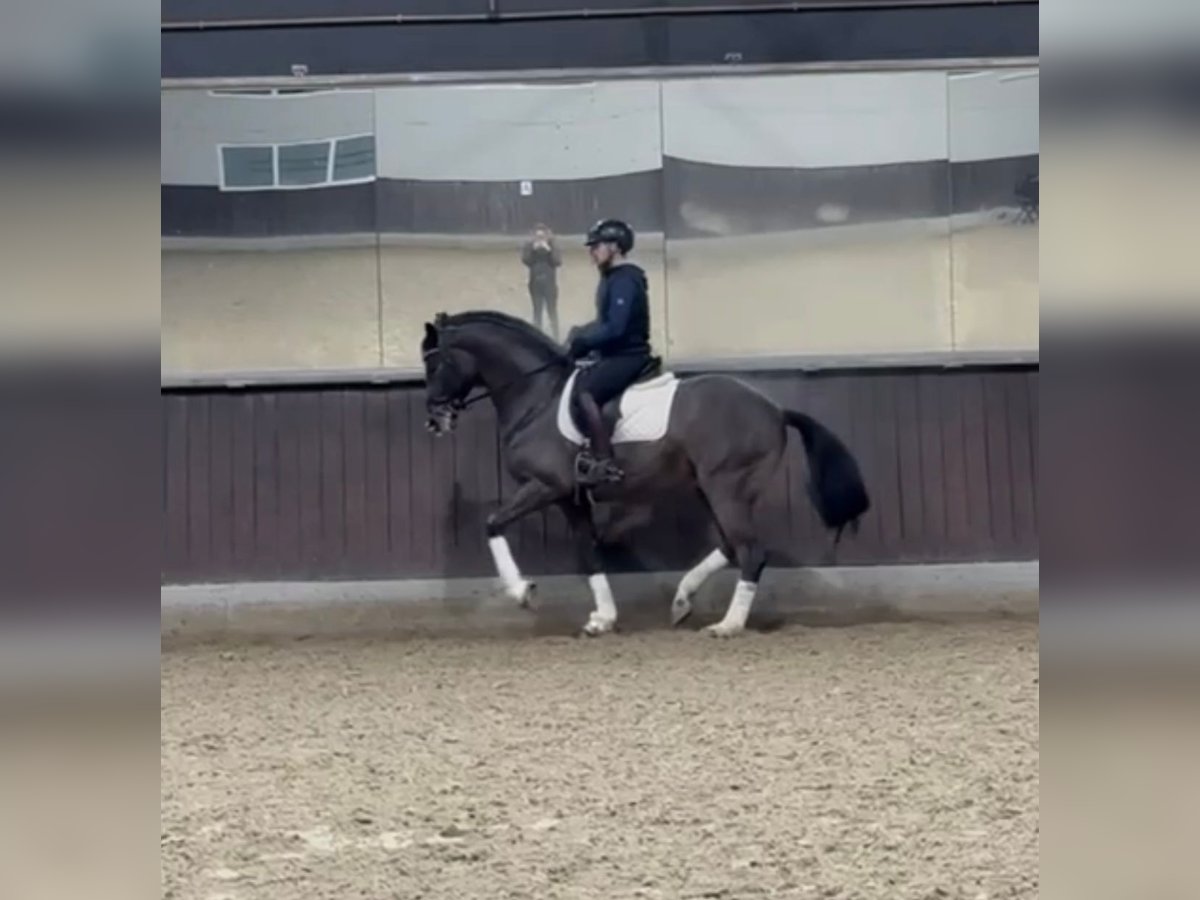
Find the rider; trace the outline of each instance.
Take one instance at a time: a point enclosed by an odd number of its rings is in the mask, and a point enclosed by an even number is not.
[[[610,434],[601,414],[604,404],[621,395],[645,369],[650,359],[650,315],[646,274],[640,267],[626,258],[634,244],[634,232],[624,221],[604,218],[589,229],[585,242],[601,276],[596,295],[597,318],[587,325],[573,330],[568,337],[568,352],[572,359],[590,356],[593,362],[579,371],[572,403],[576,416],[586,424],[593,452],[591,458],[583,457],[578,477],[584,485],[621,481],[623,474],[614,461]]]

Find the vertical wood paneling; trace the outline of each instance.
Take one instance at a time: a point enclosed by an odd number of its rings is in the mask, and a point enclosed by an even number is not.
[[[254,422],[254,482],[255,504],[255,541],[257,558],[252,569],[263,577],[278,576],[285,571],[281,564],[280,537],[282,526],[280,482],[284,473],[281,461],[279,434],[279,398],[273,394],[252,394]]]
[[[1040,446],[1040,433],[1039,374],[1037,370],[1032,370],[1026,374],[1027,396],[1029,408],[1028,429],[1028,441],[1030,446],[1031,466],[1031,488],[1033,503],[1034,526],[1032,546],[1036,547],[1036,536],[1040,534],[1039,498]]]
[[[939,475],[943,485],[946,510],[946,552],[954,558],[968,557],[972,551],[971,505],[967,464],[967,430],[964,403],[964,396],[969,376],[959,372],[938,375],[939,404],[942,414],[941,438],[942,442],[942,465]]]
[[[372,390],[364,396],[364,427],[363,442],[364,464],[364,493],[365,553],[371,562],[370,571],[374,574],[384,574],[407,562],[404,556],[395,556],[390,545],[390,526],[393,498],[390,470],[391,448],[389,432],[389,393],[383,390]]]
[[[164,455],[164,549],[161,576],[171,576],[177,573],[187,572],[190,558],[188,543],[188,476],[189,472],[188,459],[189,446],[188,433],[189,397],[168,394],[163,401]]]
[[[301,571],[313,577],[323,569],[325,523],[327,519],[326,498],[322,486],[322,453],[326,444],[322,419],[322,398],[320,393],[305,393],[299,396],[302,431],[298,434],[299,454],[299,490]]]
[[[218,571],[233,570],[234,512],[233,450],[233,408],[237,398],[230,394],[215,394],[209,400],[209,446],[208,450],[210,478],[209,489],[209,525],[211,564]]]
[[[422,437],[414,439],[416,443],[425,443],[428,474],[414,470],[414,478],[427,477],[432,487],[430,534],[432,538],[432,574],[446,576],[454,548],[456,523],[455,450],[454,445],[458,438],[455,434],[438,438],[422,431]],[[423,412],[417,417],[423,419]]]
[[[415,393],[403,392],[395,395],[389,407],[390,427],[397,456],[393,455],[391,481],[395,506],[391,515],[393,550],[406,546],[413,570],[424,575],[436,574],[435,492],[432,452],[434,442],[424,427],[425,414]]]
[[[392,386],[163,393],[164,582],[274,579],[463,576],[492,574],[483,525],[493,507],[516,488],[501,464],[493,410],[483,405],[464,414],[455,437],[435,440],[424,429],[425,412],[419,387]],[[847,536],[837,553],[837,564],[1027,558],[1037,556],[1038,386],[1036,370],[998,369],[939,371],[868,370],[819,373],[756,373],[744,379],[784,406],[809,413],[839,435],[859,459],[874,504],[858,537]],[[761,514],[773,565],[828,564],[830,536],[820,524],[804,487],[808,474],[801,441],[791,434],[782,469]],[[688,497],[649,502],[649,521],[636,524],[633,543],[611,547],[620,564],[641,568],[692,564],[710,550],[711,537],[695,523],[705,512]],[[531,574],[575,571],[573,541],[557,509],[514,528],[513,547],[521,566]]]
[[[413,498],[418,489],[424,486],[412,477],[412,433],[409,427],[408,392],[393,390],[386,393],[384,402],[387,433],[386,462],[388,483],[387,498],[387,516],[388,552],[397,565],[404,565],[409,572],[419,570],[421,556],[413,543],[413,527],[416,517],[413,511]]]
[[[880,418],[876,405],[875,384],[859,382],[845,373],[831,373],[813,378],[807,413],[830,429],[854,454],[869,481],[874,477],[867,473],[878,470],[881,457],[877,442],[888,430],[888,423]],[[809,526],[809,548],[801,562],[806,565],[853,564],[857,561],[877,555],[885,543],[880,524],[873,516],[864,519],[854,540],[845,542],[834,550],[831,538],[806,491],[805,496]],[[802,445],[798,435],[794,434],[788,439]]]
[[[280,477],[279,518],[280,563],[282,571],[300,573],[306,569],[305,540],[306,520],[319,519],[318,498],[313,497],[310,491],[306,497],[303,456],[303,447],[306,428],[306,398],[302,392],[282,392],[279,396],[280,429],[279,434]]]
[[[990,490],[990,466],[986,428],[984,376],[975,373],[965,374],[959,399],[964,422],[964,454],[966,462],[970,553],[990,558],[995,549],[992,528]]]
[[[232,512],[233,516],[232,539],[232,562],[234,570],[240,572],[254,572],[259,554],[256,538],[257,524],[255,456],[255,405],[253,395],[231,395],[232,433]]]
[[[330,390],[319,393],[320,417],[319,489],[322,509],[318,559],[322,571],[339,574],[346,552],[346,531],[344,447],[344,410],[340,391]]]
[[[210,487],[211,448],[209,444],[209,395],[189,397],[187,421],[187,487],[187,519],[188,575],[193,578],[203,578],[205,573],[221,571],[211,563],[210,511],[211,502]]]
[[[1013,547],[1016,541],[1013,510],[1011,457],[1008,436],[1007,402],[1004,376],[983,378],[985,427],[987,436],[988,486],[991,514],[992,535],[997,550],[1007,550]]]
[[[371,572],[375,564],[369,549],[368,523],[368,489],[366,458],[366,402],[371,392],[352,390],[341,391],[344,477],[342,481],[343,505],[345,516],[345,569],[348,575],[358,572]]]
[[[1009,488],[1012,495],[1014,547],[1026,551],[1034,550],[1029,538],[1036,533],[1034,509],[1034,492],[1032,446],[1030,442],[1030,415],[1028,381],[1020,372],[1004,377],[1007,406],[1005,415],[1008,430],[1010,469]]]
[[[900,447],[899,424],[896,417],[897,394],[897,379],[887,376],[872,380],[873,394],[871,441],[857,443],[851,450],[859,449],[861,455],[869,454],[860,464],[872,501],[872,509],[862,525],[862,532],[874,532],[880,548],[886,548],[895,554],[903,544],[903,508],[901,492]]]
[[[943,438],[945,416],[939,390],[938,375],[924,372],[915,378],[918,411],[917,432],[920,459],[919,482],[923,514],[920,545],[923,549],[932,546],[946,546],[948,539],[947,533],[946,488],[943,476],[945,469]]]
[[[900,494],[901,545],[904,558],[917,556],[923,534],[925,498],[922,493],[919,433],[919,417],[916,378],[909,376],[893,376],[895,387],[895,406],[892,411],[897,431],[897,465]]]

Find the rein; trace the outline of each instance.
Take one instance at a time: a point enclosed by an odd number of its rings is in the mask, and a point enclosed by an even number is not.
[[[495,389],[486,389],[481,393],[460,402],[460,408],[465,409],[476,403],[492,396],[496,393],[507,389],[528,378],[548,370],[560,364],[560,360],[554,360],[528,371],[523,372],[503,385]]]
[[[523,372],[499,387],[492,389],[486,389],[481,393],[475,396],[453,402],[452,405],[460,410],[464,410],[475,404],[511,387],[528,378],[560,365],[562,361],[558,359],[553,359],[548,362],[531,370]],[[427,359],[440,351],[440,348],[434,348],[423,353],[423,358]]]

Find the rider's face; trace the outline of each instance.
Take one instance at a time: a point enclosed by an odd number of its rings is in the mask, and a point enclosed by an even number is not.
[[[616,253],[615,245],[608,243],[598,243],[590,246],[589,251],[592,261],[599,269],[603,269],[610,265]]]

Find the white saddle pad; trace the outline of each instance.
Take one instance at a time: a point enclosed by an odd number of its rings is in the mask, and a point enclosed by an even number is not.
[[[620,416],[613,432],[613,443],[653,442],[664,438],[668,427],[670,414],[679,380],[674,374],[669,372],[632,386],[625,391],[620,400]],[[581,446],[586,439],[576,426],[570,413],[569,402],[579,370],[570,376],[559,400],[557,420],[560,432],[568,441]]]

